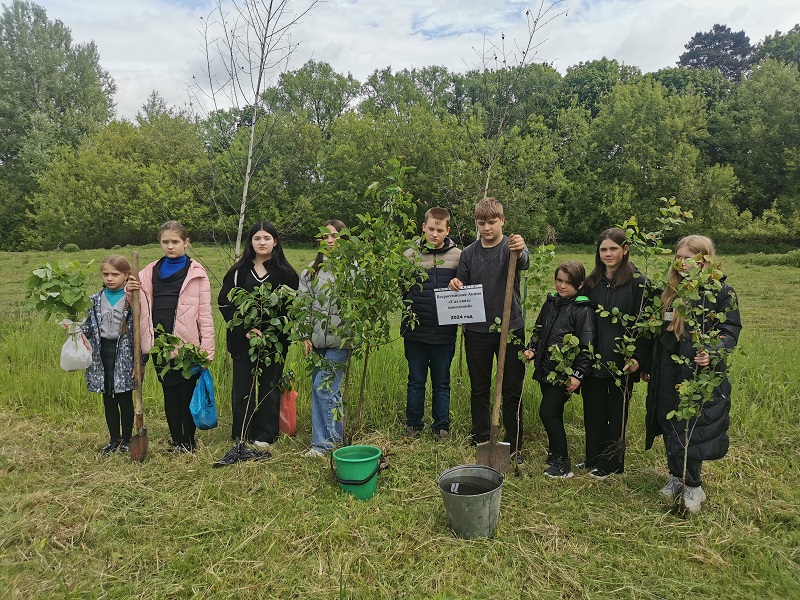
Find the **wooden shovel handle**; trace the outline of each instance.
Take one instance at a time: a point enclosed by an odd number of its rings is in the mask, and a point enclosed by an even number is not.
[[[135,428],[137,432],[141,431],[143,427],[142,394],[142,376],[141,353],[140,316],[141,311],[140,302],[140,291],[137,289],[132,291],[133,317],[134,359],[135,403]],[[139,277],[139,253],[136,251],[132,251],[132,274],[138,281]]]
[[[499,425],[502,390],[508,338],[509,334],[510,318],[513,296],[514,283],[518,259],[520,252],[515,250],[510,253],[507,275],[503,313],[501,323],[501,332],[499,345],[492,415],[491,432],[491,444],[496,442]]]

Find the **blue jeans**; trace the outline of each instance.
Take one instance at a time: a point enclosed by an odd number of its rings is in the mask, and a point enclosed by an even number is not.
[[[433,345],[404,339],[404,348],[409,370],[407,389],[407,425],[417,429],[425,428],[423,421],[426,383],[429,369],[432,387],[432,430],[437,431],[442,429],[450,431],[450,367],[455,351],[455,343]]]
[[[343,433],[341,420],[335,420],[333,412],[334,408],[342,409],[341,386],[344,374],[344,370],[350,351],[346,349],[330,348],[314,348],[315,353],[332,363],[329,369],[317,367],[312,370],[312,447],[322,453],[331,450],[342,438]]]

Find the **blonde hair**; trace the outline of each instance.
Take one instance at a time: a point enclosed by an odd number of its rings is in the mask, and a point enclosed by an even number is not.
[[[676,245],[674,257],[668,271],[667,286],[662,295],[662,308],[663,314],[672,309],[673,313],[673,320],[667,329],[673,332],[677,339],[681,337],[685,330],[685,319],[677,314],[672,307],[677,295],[678,288],[683,278],[679,270],[675,268],[678,252],[685,247],[695,256],[700,255],[713,261],[715,257],[715,247],[713,242],[710,238],[700,235],[689,235],[680,239]]]

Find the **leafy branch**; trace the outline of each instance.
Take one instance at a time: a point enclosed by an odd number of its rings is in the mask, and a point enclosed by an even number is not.
[[[639,226],[637,218],[632,216],[617,227],[625,231],[631,257],[635,256],[639,267],[639,273],[635,275],[642,290],[641,300],[634,314],[623,313],[618,307],[598,306],[596,312],[599,319],[610,319],[613,324],[622,324],[623,334],[615,339],[614,354],[621,358],[622,369],[613,356],[605,358],[599,353],[594,355],[596,369],[604,369],[612,375],[615,385],[622,390],[624,404],[628,404],[631,389],[629,368],[633,366],[633,360],[640,337],[653,338],[661,331],[662,317],[660,292],[666,284],[666,271],[665,258],[672,250],[663,245],[664,237],[678,226],[693,218],[692,211],[684,211],[674,198],[661,198],[663,205],[657,219],[658,229],[648,230]],[[622,411],[621,437],[610,450],[622,456],[626,446],[626,411]]]
[[[554,369],[548,373],[546,378],[548,383],[554,384],[565,384],[574,374],[573,364],[583,350],[580,346],[580,339],[575,334],[565,334],[562,345],[556,344],[552,344],[548,349],[549,357],[554,365]],[[588,352],[592,353],[591,345]]]
[[[688,357],[680,355],[672,355],[674,361],[690,368],[693,375],[691,379],[683,380],[676,388],[679,395],[679,403],[677,409],[669,412],[666,418],[678,420],[689,420],[699,416],[704,404],[712,399],[714,391],[728,374],[728,368],[720,369],[731,350],[719,344],[720,332],[715,324],[725,322],[725,313],[718,313],[714,309],[718,294],[722,287],[721,281],[722,273],[719,263],[704,262],[710,257],[702,257],[698,255],[694,260],[694,267],[685,272],[681,272],[682,278],[676,290],[677,296],[673,304],[674,315],[684,319],[687,327],[691,332],[692,346],[696,354],[704,353],[709,355],[709,365],[701,366]],[[736,308],[735,304],[727,308],[726,312]]]
[[[378,348],[392,341],[391,327],[394,315],[401,312],[401,317],[409,314],[409,307],[398,291],[418,284],[427,277],[424,269],[406,258],[405,251],[415,247],[418,239],[418,227],[413,218],[418,202],[404,188],[406,177],[414,168],[401,165],[401,160],[393,158],[388,161],[386,178],[383,182],[375,182],[368,187],[365,195],[373,197],[381,208],[376,214],[358,214],[356,226],[341,231],[337,243],[329,253],[325,267],[332,277],[316,292],[315,303],[323,307],[335,301],[341,323],[328,322],[330,334],[342,340],[342,347],[351,347],[351,356],[345,368],[342,417],[345,443],[349,443],[360,422],[365,392],[367,367],[370,354]],[[328,315],[314,308],[314,300],[298,294],[293,311],[296,315],[306,312],[295,335],[299,338],[308,334],[309,322],[328,319]],[[351,431],[347,427],[350,370],[354,359],[362,361],[357,404],[355,408]]]
[[[162,378],[171,370],[179,371],[184,378],[189,379],[197,370],[207,369],[211,362],[206,351],[193,344],[184,341],[178,336],[165,332],[161,324],[155,327],[155,337],[153,346],[149,353],[154,356],[156,368]]]
[[[67,318],[77,323],[86,311],[91,307],[91,301],[87,289],[87,270],[93,261],[88,262],[84,265],[76,261],[60,261],[56,264],[46,263],[37,267],[27,279],[27,287],[28,301],[25,307],[44,313],[46,320],[54,315],[58,320]]]
[[[283,285],[274,291],[269,283],[265,283],[251,291],[236,287],[231,290],[227,297],[235,307],[234,315],[226,325],[230,331],[240,326],[248,335],[249,348],[248,354],[253,365],[252,375],[255,383],[263,369],[274,362],[282,362],[286,350],[280,335],[287,333],[290,329],[288,317],[282,313],[284,304],[293,295],[293,291]]]
[[[686,488],[689,443],[704,406],[714,398],[714,392],[728,376],[730,370],[726,360],[733,350],[720,343],[721,333],[717,326],[726,321],[726,313],[738,308],[734,295],[733,303],[726,307],[724,312],[717,312],[717,300],[722,287],[723,274],[720,263],[714,263],[710,256],[697,255],[688,261],[689,269],[681,270],[681,263],[678,259],[672,266],[682,277],[675,290],[676,297],[672,304],[674,318],[683,319],[691,338],[691,345],[694,355],[707,354],[709,359],[708,365],[702,366],[689,357],[682,354],[672,355],[674,361],[690,370],[692,376],[681,381],[676,387],[679,401],[676,409],[669,412],[666,418],[679,422],[685,422],[683,444],[684,458],[682,484]],[[685,500],[681,495],[681,509],[686,512]]]

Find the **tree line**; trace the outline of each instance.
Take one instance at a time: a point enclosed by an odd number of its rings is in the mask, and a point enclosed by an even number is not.
[[[658,215],[662,197],[674,197],[694,214],[692,228],[753,247],[795,242],[800,234],[800,25],[751,45],[746,35],[721,25],[692,37],[676,66],[649,73],[609,58],[578,63],[562,75],[550,65],[522,62],[513,66],[496,55],[479,68],[460,73],[436,65],[407,70],[377,69],[363,82],[336,71],[326,62],[310,61],[297,70],[285,72],[258,97],[258,104],[197,114],[192,108],[171,107],[154,91],[132,121],[114,118],[114,82],[102,68],[95,44],[74,43],[68,28],[31,2],[17,0],[2,9],[0,32],[0,245],[5,250],[60,247],[70,242],[86,248],[148,242],[161,221],[181,219],[196,240],[230,241],[236,232],[242,197],[242,174],[249,152],[253,164],[247,195],[249,216],[272,221],[294,239],[312,239],[320,223],[332,217],[355,223],[357,214],[378,211],[375,198],[363,194],[394,156],[416,169],[405,187],[426,206],[440,205],[453,212],[452,234],[463,241],[473,239],[472,206],[487,193],[502,199],[510,224],[529,241],[591,242],[600,230],[634,215]],[[250,131],[261,145],[249,151]]]

